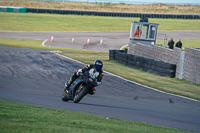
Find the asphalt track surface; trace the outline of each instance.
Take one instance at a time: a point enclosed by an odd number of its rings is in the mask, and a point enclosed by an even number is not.
[[[87,95],[77,104],[70,102],[64,102],[60,99],[65,81],[69,79],[72,73],[80,68],[84,67],[84,65],[68,59],[46,50],[38,50],[22,48],[0,47],[0,98],[3,99],[28,104],[53,108],[89,113],[104,116],[129,120],[133,121],[144,122],[150,124],[198,132],[200,132],[200,102],[185,98],[164,93],[133,83],[111,75],[107,73],[104,74],[103,85],[98,87],[95,96]],[[0,31],[0,38],[19,38],[40,39],[44,40],[53,34],[49,32],[8,32]],[[46,41],[46,45],[55,45],[64,46],[58,42],[62,42],[62,32],[52,32],[57,33],[56,36],[60,36],[60,40],[55,38],[55,42]],[[106,45],[109,46],[104,48],[108,50],[110,47],[115,47],[115,43],[111,45]],[[87,35],[91,33],[93,35],[98,34],[94,32],[89,32]],[[109,32],[105,32],[111,36],[115,36]],[[199,34],[191,37],[198,38]],[[86,33],[83,32],[74,32],[75,33],[84,33],[86,37]],[[85,46],[85,49],[93,49]],[[98,48],[93,48],[94,50],[99,51]],[[129,33],[123,31],[124,35]],[[67,46],[74,46],[71,44],[67,44]],[[117,48],[121,47],[119,43]],[[73,32],[63,32],[66,33],[73,33]],[[84,49],[84,47],[80,47],[80,49]],[[187,36],[186,33],[183,35]],[[114,41],[115,39],[110,39]]]
[[[0,98],[6,100],[28,104],[47,107],[67,110],[90,113],[92,114],[141,122],[145,122],[150,124],[186,130],[198,132],[200,131],[200,102],[159,92],[121,79],[106,73],[104,74],[103,85],[98,87],[95,95],[87,95],[77,104],[70,102],[63,102],[61,99],[61,95],[63,90],[64,82],[69,79],[72,73],[78,69],[84,67],[84,65],[65,58],[49,51],[22,48],[0,47]]]
[[[47,40],[45,44],[45,46],[65,47],[69,48],[84,49],[95,51],[108,52],[111,48],[112,50],[116,49],[120,49],[123,46],[129,43],[129,38],[130,32],[128,31],[122,31],[94,32],[65,32],[45,32],[47,31],[41,32],[36,32],[16,31],[0,31],[0,38],[15,38],[30,39],[34,39]],[[165,39],[165,35],[166,33],[168,39],[172,38],[175,39],[193,39],[200,38],[200,31],[158,31],[157,38],[157,40],[161,40]],[[87,45],[87,39],[90,38],[90,43],[91,44]],[[54,38],[54,42],[51,42],[51,38],[52,34]],[[76,43],[72,44],[72,40],[73,36],[75,40],[75,42]],[[103,45],[99,44],[101,39],[103,39]]]

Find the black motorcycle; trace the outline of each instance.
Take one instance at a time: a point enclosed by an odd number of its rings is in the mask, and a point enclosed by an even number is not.
[[[88,71],[87,71],[85,72],[81,75],[73,82],[68,90],[64,90],[64,92],[61,98],[63,99],[61,100],[68,102],[66,101],[71,100],[75,103],[78,103],[83,97],[89,93],[90,94],[91,94],[93,90],[92,88],[96,87],[97,85],[96,77],[95,79],[94,77],[90,75]]]

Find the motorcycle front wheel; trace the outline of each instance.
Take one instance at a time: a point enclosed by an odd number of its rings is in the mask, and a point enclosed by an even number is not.
[[[61,99],[66,102],[70,99],[67,98],[67,91],[65,90],[62,95],[61,98]]]
[[[87,88],[82,85],[84,84],[82,84],[75,90],[74,95],[73,102],[76,103],[77,103],[86,95],[88,90],[87,89]]]

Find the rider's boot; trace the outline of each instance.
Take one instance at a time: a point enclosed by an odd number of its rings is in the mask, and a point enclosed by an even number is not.
[[[68,92],[71,85],[71,84],[68,80],[65,84],[65,88],[64,86],[65,90],[68,90]]]
[[[75,72],[70,79],[70,80],[65,83],[65,90],[68,90],[68,92],[71,85],[75,80],[78,76],[76,74],[76,72]]]
[[[94,95],[96,91],[95,87],[94,89],[93,87],[89,92],[89,94]]]

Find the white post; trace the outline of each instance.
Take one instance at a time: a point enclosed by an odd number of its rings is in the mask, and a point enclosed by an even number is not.
[[[167,34],[165,34],[165,40],[166,40],[165,44],[167,47],[167,40],[168,42],[167,38]]]
[[[130,43],[132,43],[132,41],[134,34],[134,23],[131,23],[130,33],[130,37],[129,40],[130,38]]]
[[[185,51],[181,51],[180,59],[180,63],[179,68],[178,78],[181,79],[183,78],[183,71],[184,59]]]

